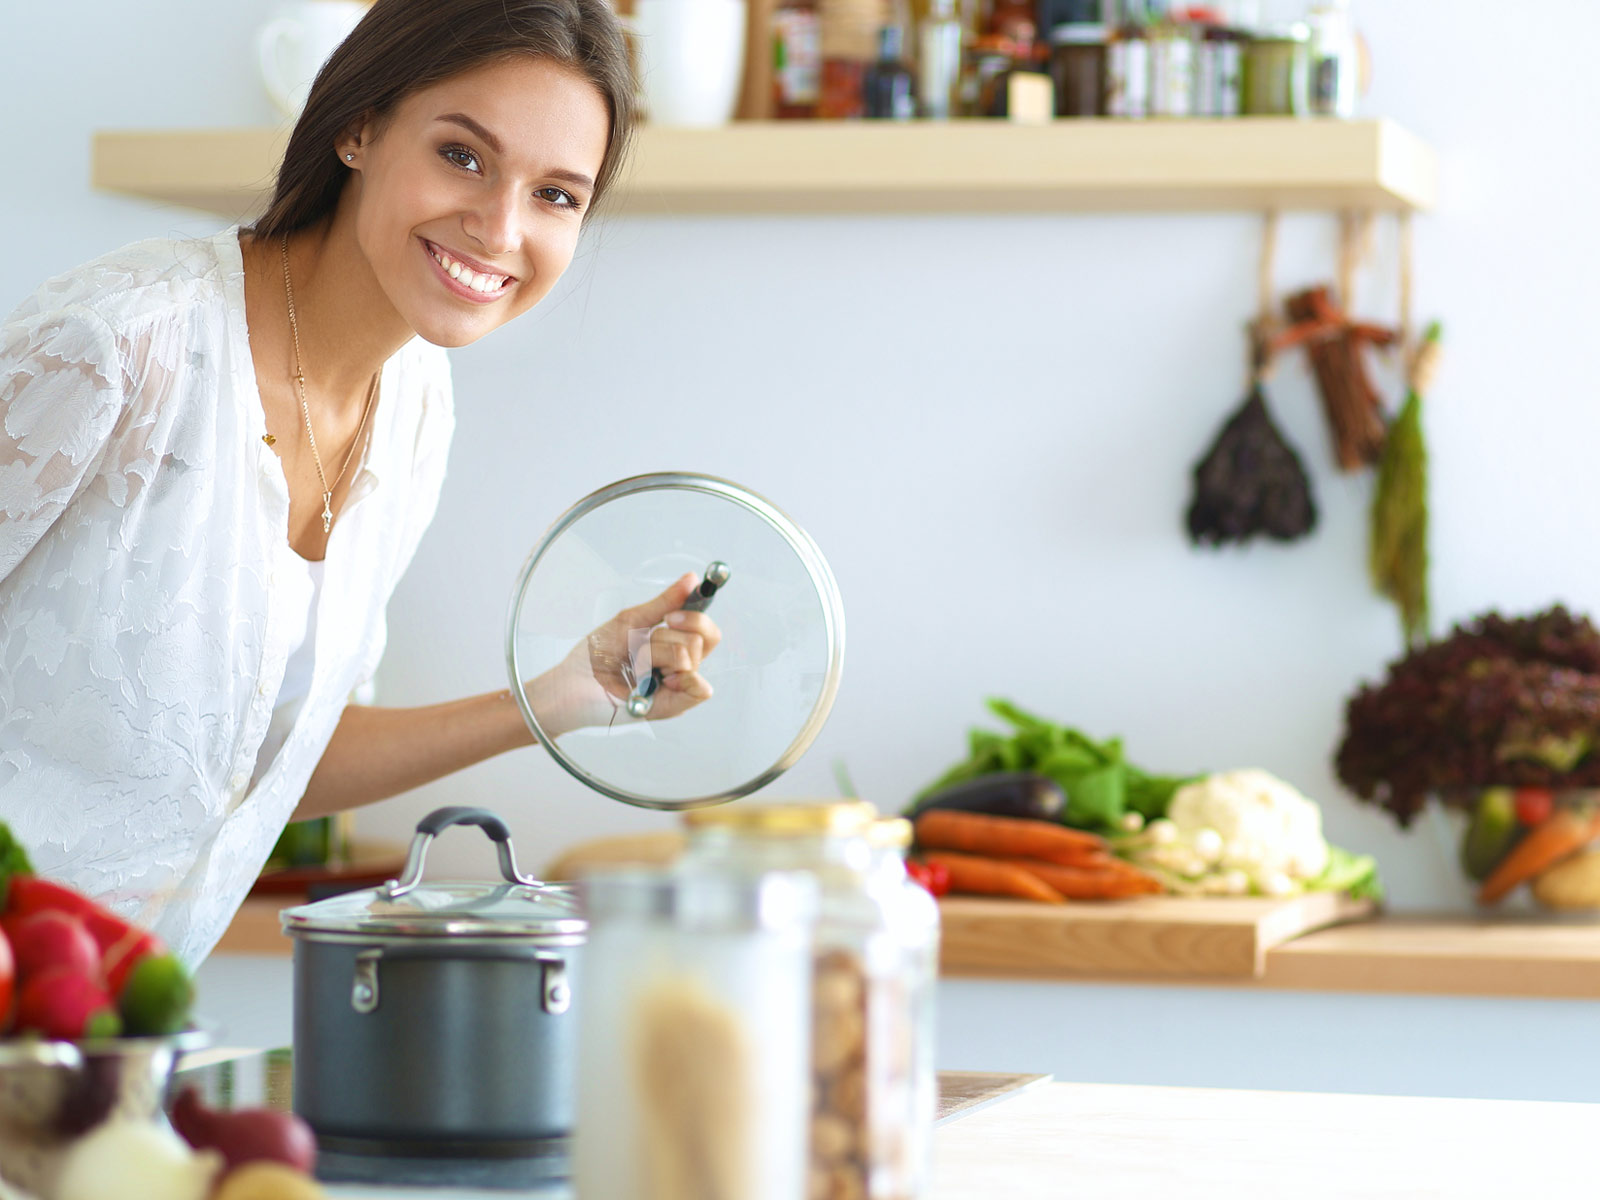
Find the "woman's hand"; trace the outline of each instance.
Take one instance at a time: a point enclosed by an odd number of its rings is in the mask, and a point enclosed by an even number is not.
[[[647,719],[671,719],[710,698],[713,689],[697,669],[720,642],[721,632],[706,612],[685,611],[682,607],[699,585],[699,577],[688,572],[653,599],[624,610],[589,634],[562,663],[529,685],[529,694],[541,726],[553,737],[578,727],[631,720],[624,707],[634,685],[657,669],[663,673]]]

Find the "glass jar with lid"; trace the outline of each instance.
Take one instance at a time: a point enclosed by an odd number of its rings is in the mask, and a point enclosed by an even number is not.
[[[812,1071],[809,1019],[816,881],[805,873],[619,869],[587,875],[582,888],[591,936],[581,966],[586,994],[578,1029],[578,1115],[573,1179],[579,1200],[719,1197],[806,1200],[805,1171],[810,1144],[807,1094]]]
[[[931,896],[907,876],[903,858],[912,836],[908,821],[880,818],[870,803],[846,802],[825,804],[735,805],[686,813],[689,839],[681,869],[753,872],[805,871],[818,881],[818,905],[812,997],[812,1097],[809,1196],[907,1200],[926,1194],[936,1093],[933,1059],[933,1011],[939,932],[938,909]]]
[[[1304,23],[1293,23],[1263,30],[1254,35],[1246,45],[1244,59],[1242,107],[1246,115],[1306,115],[1310,108],[1310,30]]]

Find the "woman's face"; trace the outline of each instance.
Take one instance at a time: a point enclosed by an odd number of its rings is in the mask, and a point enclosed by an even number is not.
[[[575,72],[546,60],[519,57],[468,71],[406,97],[375,137],[372,125],[337,147],[341,160],[352,151],[359,190],[355,207],[356,239],[385,295],[414,331],[428,341],[447,348],[467,345],[543,300],[570,263],[608,142],[611,122],[602,92]]]

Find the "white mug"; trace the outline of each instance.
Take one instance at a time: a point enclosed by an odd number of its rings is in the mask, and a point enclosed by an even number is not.
[[[261,75],[268,94],[286,116],[296,117],[304,105],[314,78],[323,64],[364,15],[368,6],[363,0],[298,0],[280,6],[279,15],[262,27],[256,37]]]
[[[653,124],[698,127],[722,125],[731,120],[737,107],[744,64],[747,0],[635,0],[633,17],[626,24],[635,37],[646,117]]]

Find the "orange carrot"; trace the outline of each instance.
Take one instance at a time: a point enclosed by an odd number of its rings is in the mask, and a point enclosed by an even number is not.
[[[1600,835],[1600,811],[1587,812],[1561,807],[1543,822],[1523,836],[1483,882],[1478,895],[1479,904],[1495,904],[1518,887],[1579,850]]]
[[[1029,871],[1012,863],[970,854],[933,851],[924,854],[925,861],[943,866],[949,871],[951,893],[1015,897],[1054,904],[1065,904],[1065,898],[1056,890]]]
[[[960,851],[971,854],[1010,858],[1033,858],[1068,866],[1081,864],[1086,857],[1105,853],[1108,843],[1096,835],[1042,820],[1006,817],[950,810],[930,810],[918,816],[915,822],[917,843],[924,848]]]
[[[1158,894],[1166,890],[1157,880],[1129,864],[1113,859],[1110,863],[1093,867],[1068,866],[1023,859],[1007,860],[1038,878],[1070,900],[1120,899],[1141,895]]]

